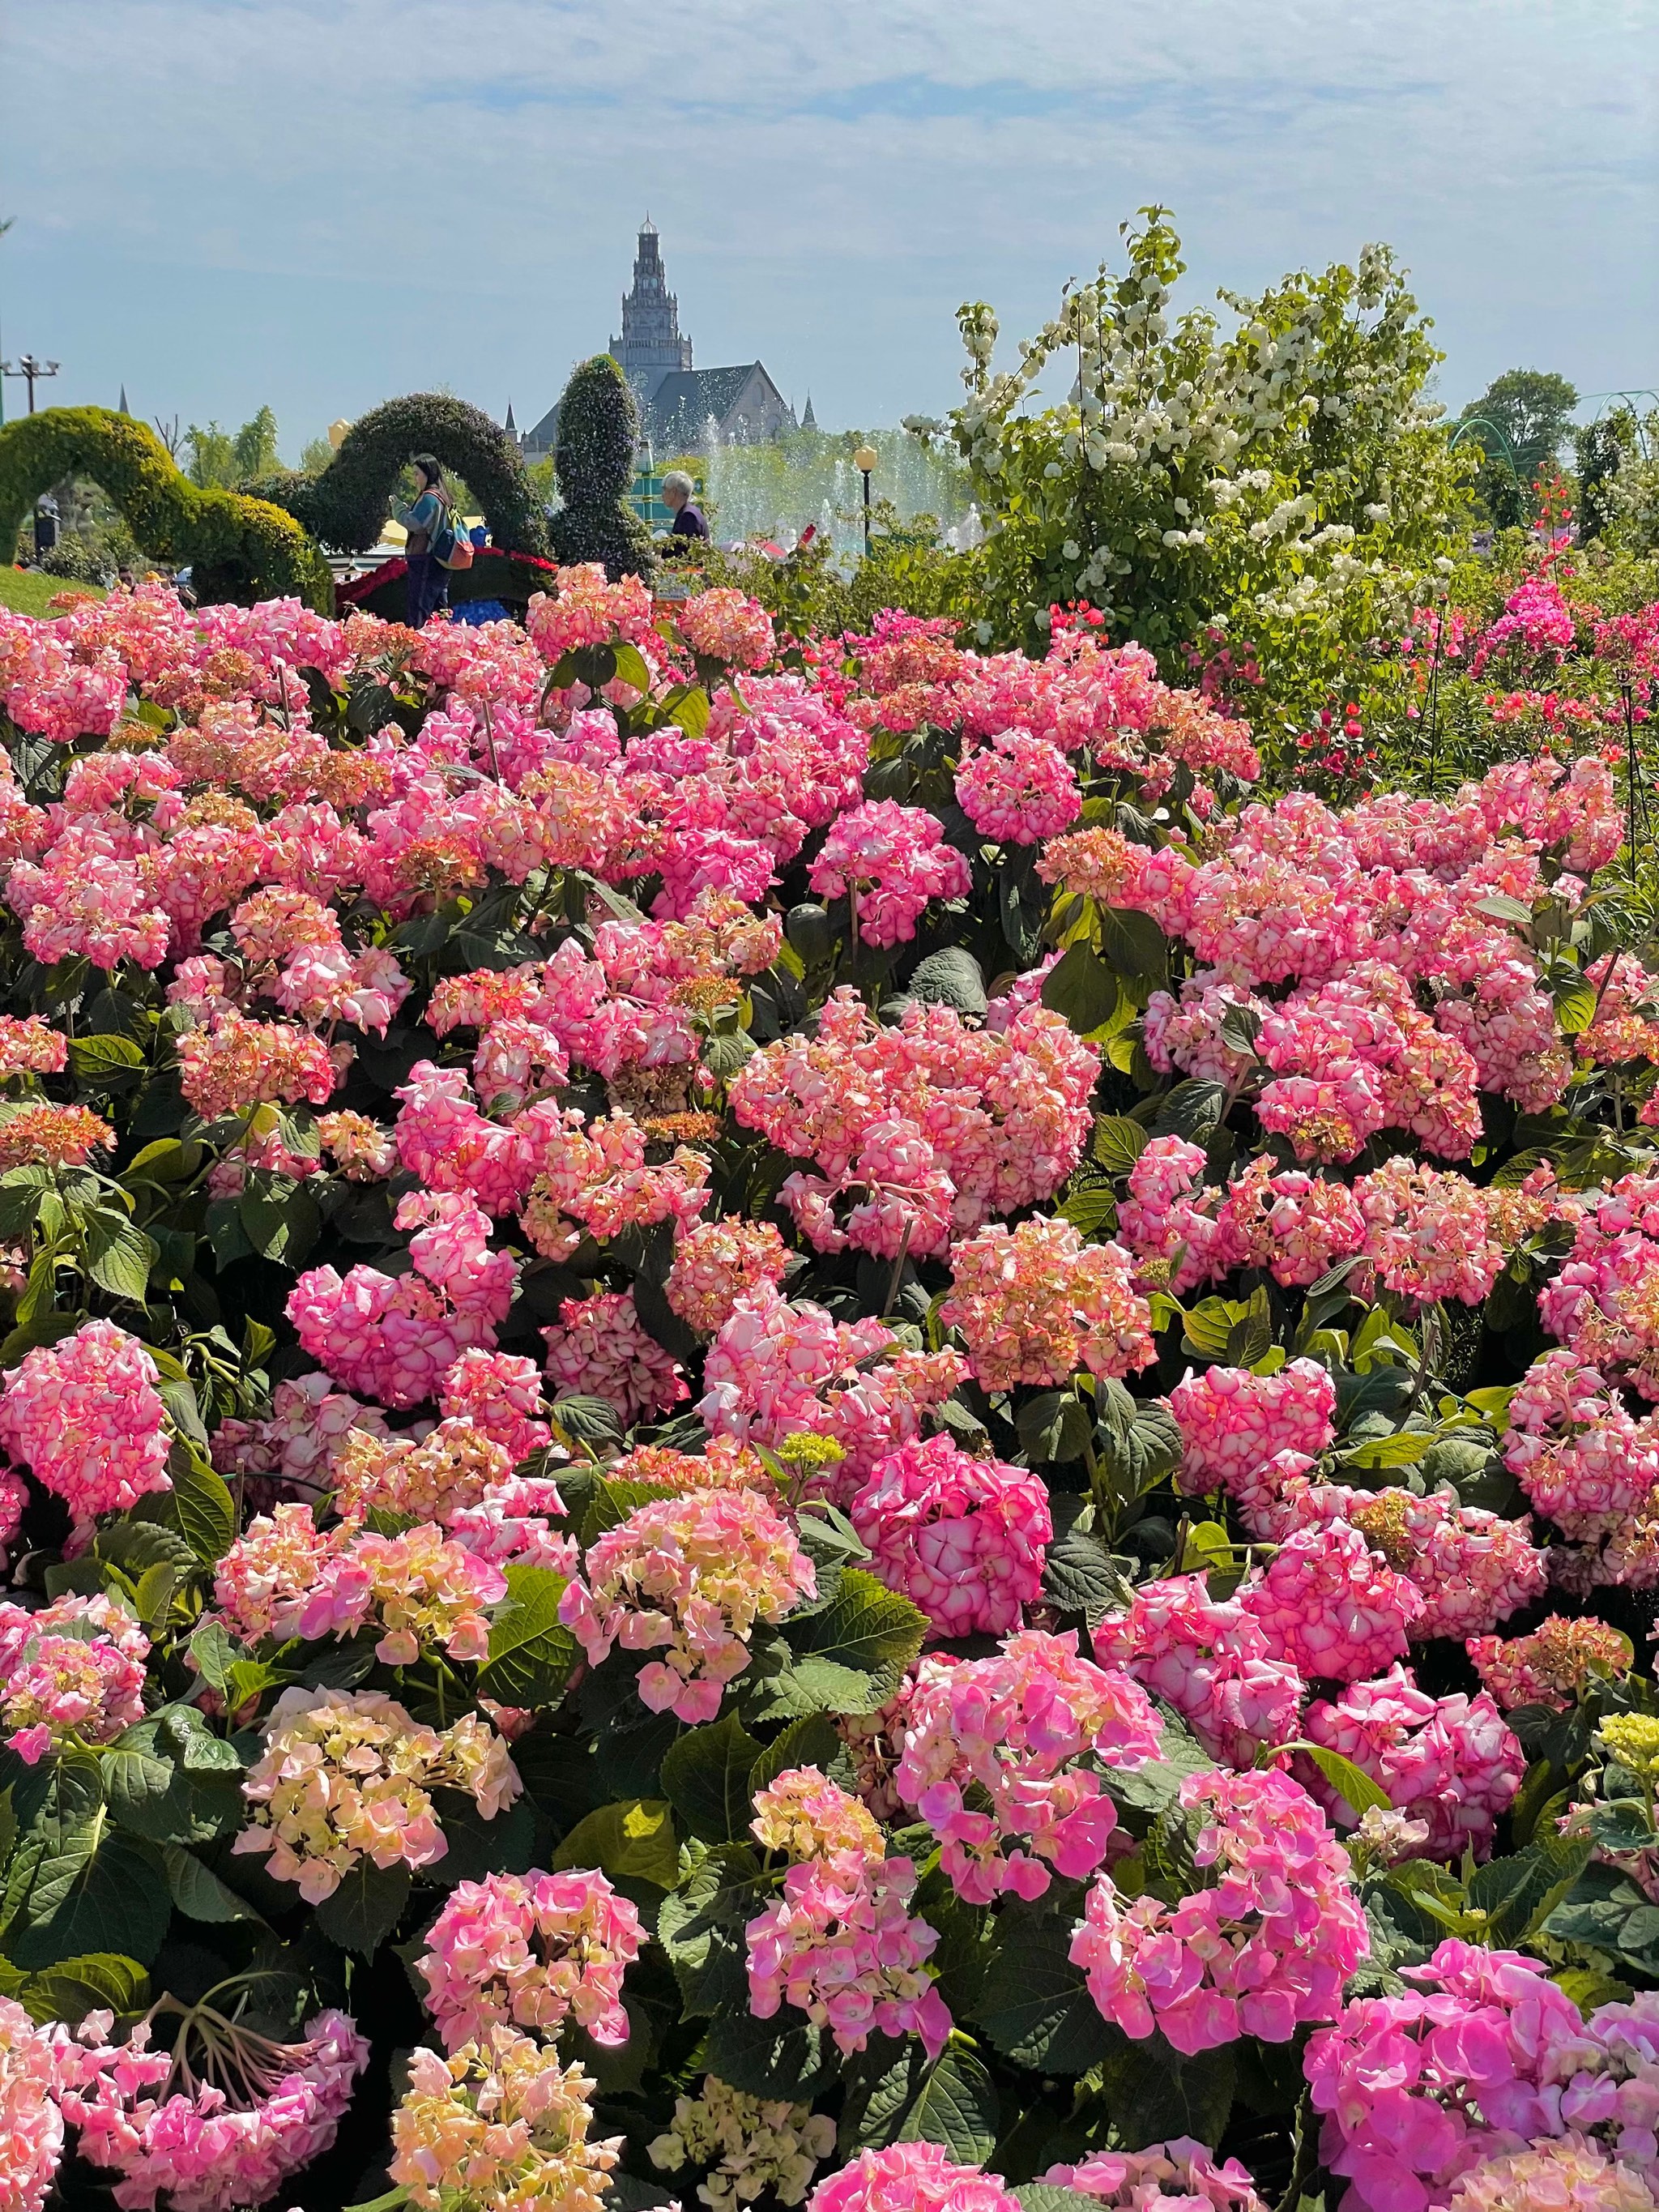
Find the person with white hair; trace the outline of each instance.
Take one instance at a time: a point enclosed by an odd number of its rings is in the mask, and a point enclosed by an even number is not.
[[[661,497],[674,516],[668,532],[671,539],[708,540],[710,535],[705,518],[694,501],[695,485],[691,477],[682,471],[672,471],[664,475]]]

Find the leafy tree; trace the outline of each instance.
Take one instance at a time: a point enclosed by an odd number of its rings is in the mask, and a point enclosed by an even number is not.
[[[236,433],[233,444],[234,462],[238,483],[279,466],[276,418],[269,405],[264,405]]]
[[[1056,318],[1022,347],[1016,368],[994,370],[998,320],[983,302],[960,310],[968,397],[944,424],[913,420],[908,428],[954,442],[988,526],[988,628],[997,639],[1041,646],[1052,605],[1085,598],[1104,614],[1113,638],[1138,640],[1159,655],[1167,676],[1189,678],[1188,648],[1224,637],[1249,649],[1273,702],[1297,714],[1343,696],[1368,643],[1406,616],[1463,514],[1465,461],[1452,454],[1426,388],[1437,356],[1413,298],[1386,247],[1366,246],[1355,266],[1293,274],[1256,298],[1220,295],[1237,321],[1230,333],[1203,309],[1172,317],[1168,304],[1184,265],[1167,210],[1152,207],[1138,229],[1124,225],[1128,269],[1069,291]],[[1073,387],[1064,404],[1025,412],[1041,380],[1060,371]]]
[[[319,474],[331,464],[335,451],[326,434],[319,434],[307,441],[301,450],[299,464],[299,471],[310,477]]]
[[[191,422],[185,433],[183,446],[188,455],[187,471],[191,482],[202,489],[228,489],[235,481],[235,453],[234,438],[222,429],[215,419],[204,428]]]
[[[1483,457],[1477,482],[1477,496],[1489,518],[1498,528],[1516,526],[1530,520],[1537,505],[1531,489],[1540,476],[1553,469],[1579,398],[1576,387],[1565,376],[1532,369],[1514,369],[1498,377],[1466,409],[1462,421],[1470,426],[1466,442],[1478,446]],[[1499,435],[1482,434],[1486,424],[1492,426]]]
[[[1496,424],[1508,442],[1517,475],[1528,485],[1547,467],[1556,461],[1580,397],[1571,381],[1559,374],[1531,369],[1514,369],[1502,374],[1465,410],[1464,420],[1480,417]]]
[[[214,419],[205,428],[191,423],[185,432],[181,444],[188,453],[187,472],[193,483],[204,489],[234,489],[278,467],[276,419],[270,406],[264,406],[234,434],[224,431]]]

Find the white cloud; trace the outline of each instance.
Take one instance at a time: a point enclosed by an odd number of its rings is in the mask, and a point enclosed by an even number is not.
[[[7,340],[63,357],[62,396],[109,399],[123,378],[145,406],[236,419],[270,397],[289,441],[388,392],[442,380],[498,411],[510,391],[523,418],[553,398],[572,360],[606,342],[641,214],[650,206],[702,362],[762,354],[787,391],[811,386],[822,420],[869,422],[950,402],[958,361],[951,315],[963,296],[990,298],[1012,334],[1042,319],[1063,282],[1115,246],[1117,221],[1152,198],[1172,204],[1188,243],[1193,298],[1392,240],[1449,351],[1445,388],[1457,398],[1516,360],[1562,368],[1587,388],[1659,380],[1659,0],[0,0],[0,144],[14,151],[3,205],[21,221],[0,254],[0,312]]]

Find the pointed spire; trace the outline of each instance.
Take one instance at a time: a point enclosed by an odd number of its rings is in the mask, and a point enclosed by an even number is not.
[[[509,397],[507,410],[504,428],[507,436],[514,437],[517,434],[512,402]]]
[[[805,409],[800,420],[800,426],[803,430],[817,430],[817,425],[812,404],[811,397],[809,390],[806,398]]]
[[[130,412],[124,381],[120,388],[119,398],[117,411],[123,416],[128,416]]]

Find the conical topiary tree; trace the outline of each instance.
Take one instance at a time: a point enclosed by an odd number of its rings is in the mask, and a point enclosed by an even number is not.
[[[648,529],[626,501],[633,474],[638,420],[635,398],[619,365],[609,354],[601,354],[580,363],[573,373],[560,404],[555,467],[564,506],[550,521],[549,534],[555,559],[562,565],[601,562],[612,582],[629,574],[650,578],[655,564]]]

